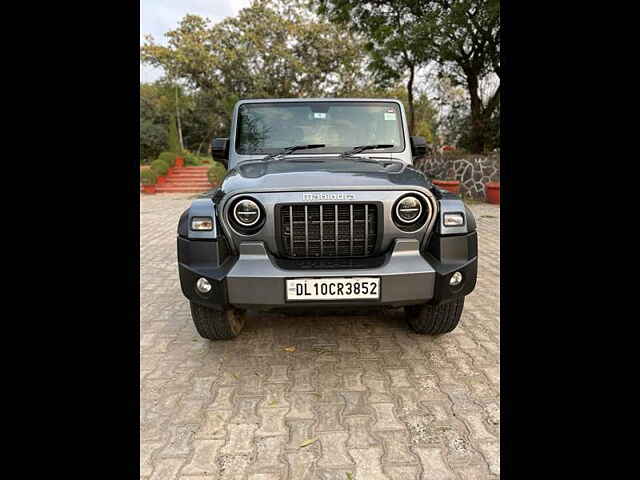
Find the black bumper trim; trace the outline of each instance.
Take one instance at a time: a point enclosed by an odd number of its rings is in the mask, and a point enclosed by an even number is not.
[[[472,292],[475,287],[477,279],[477,256],[463,263],[443,263],[429,253],[424,253],[424,257],[436,271],[434,295],[429,304],[436,304],[445,303],[460,297],[465,296]],[[461,285],[452,288],[449,283],[451,277],[455,272],[459,272],[464,276]]]
[[[229,304],[228,299],[226,280],[227,275],[235,262],[231,261],[227,261],[224,265],[218,268],[208,267],[195,268],[181,263],[178,264],[181,288],[184,296],[193,302],[207,307],[221,309]],[[211,291],[207,294],[201,294],[196,289],[196,281],[203,276],[211,283],[212,287]]]
[[[178,237],[177,242],[178,265],[181,288],[184,295],[192,302],[211,308],[224,308],[228,303],[226,280],[227,275],[235,263],[237,257],[227,256],[225,243],[215,240],[194,240]],[[196,289],[196,281],[202,277],[206,278],[213,287],[208,294],[201,294]]]
[[[474,231],[467,234],[443,236],[436,233],[432,235],[425,253],[429,253],[442,262],[446,264],[457,264],[464,263],[477,256],[477,232]]]

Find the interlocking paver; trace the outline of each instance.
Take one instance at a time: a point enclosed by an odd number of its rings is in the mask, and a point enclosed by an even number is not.
[[[178,218],[193,198],[187,194],[141,195],[140,298],[140,388],[141,479],[214,479],[268,480],[381,479],[499,479],[500,398],[499,343],[499,207],[485,204],[470,205],[477,219],[480,258],[477,287],[467,298],[460,326],[448,335],[433,337],[414,334],[405,323],[400,310],[389,309],[351,314],[336,312],[282,315],[248,312],[243,334],[231,342],[209,342],[199,337],[191,321],[188,303],[181,294],[177,272],[176,231]],[[304,448],[299,445],[310,439],[318,440]],[[283,350],[295,345],[295,353]]]
[[[218,451],[224,442],[221,440],[194,440],[193,444],[194,454],[191,462],[182,469],[182,474],[195,475],[210,475],[214,473],[216,467],[213,461],[217,455]]]

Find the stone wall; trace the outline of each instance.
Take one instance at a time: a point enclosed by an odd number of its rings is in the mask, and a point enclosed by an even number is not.
[[[490,181],[500,181],[500,158],[499,154],[487,156],[468,154],[463,155],[447,154],[427,157],[421,159],[414,165],[432,179],[447,180],[459,180],[461,184],[461,194],[465,196],[480,200],[485,200],[485,184]]]

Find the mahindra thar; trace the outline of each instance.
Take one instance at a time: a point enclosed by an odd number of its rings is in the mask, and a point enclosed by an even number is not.
[[[392,99],[254,99],[239,101],[234,108],[229,138],[214,138],[211,154],[229,170],[219,187],[194,200],[178,220],[177,251],[181,290],[189,301],[195,327],[202,337],[214,340],[235,338],[244,326],[244,309],[260,310],[300,308],[386,306],[403,308],[409,325],[418,333],[441,334],[452,331],[458,325],[466,296],[475,288],[477,269],[477,236],[474,216],[458,196],[436,187],[423,173],[412,166],[414,160],[426,154],[427,145],[423,137],[410,137],[402,103]]]

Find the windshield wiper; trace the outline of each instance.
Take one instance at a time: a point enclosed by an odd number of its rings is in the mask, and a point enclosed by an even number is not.
[[[270,159],[289,154],[295,151],[309,149],[320,148],[325,147],[325,144],[310,144],[308,145],[296,145],[284,148],[281,151],[267,155],[262,160]]]
[[[368,145],[357,146],[350,150],[342,153],[339,157],[348,157],[362,152],[366,150],[379,149],[388,148],[392,148],[395,146],[392,144],[374,144]]]

